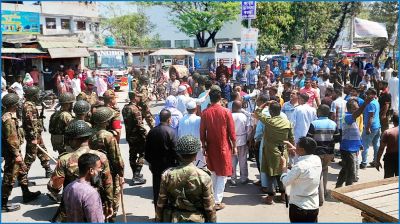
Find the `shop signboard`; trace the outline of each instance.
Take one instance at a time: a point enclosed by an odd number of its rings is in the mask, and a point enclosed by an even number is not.
[[[40,34],[40,17],[39,13],[31,12],[12,11],[6,10],[2,10],[1,13],[1,29],[3,34]]]

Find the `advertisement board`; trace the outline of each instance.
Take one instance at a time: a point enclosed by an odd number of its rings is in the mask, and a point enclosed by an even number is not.
[[[256,17],[256,1],[242,1],[241,8],[241,18],[244,19],[255,19]]]
[[[254,28],[246,29],[248,28],[243,28],[241,32],[241,36],[240,55],[241,63],[250,64],[250,62],[256,60],[257,52],[258,29]]]
[[[39,13],[14,11],[2,10],[1,13],[1,29],[3,34],[40,34],[40,17]]]

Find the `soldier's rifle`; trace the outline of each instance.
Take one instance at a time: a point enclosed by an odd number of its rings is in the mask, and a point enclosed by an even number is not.
[[[127,223],[127,218],[124,205],[124,199],[123,188],[123,184],[120,180],[120,184],[121,192],[120,190],[121,196],[121,204],[124,220],[124,222]]]

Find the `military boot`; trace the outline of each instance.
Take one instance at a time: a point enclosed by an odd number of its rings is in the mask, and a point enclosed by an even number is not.
[[[39,197],[41,193],[40,191],[33,192],[32,193],[29,189],[27,185],[21,185],[21,187],[23,195],[23,202],[26,203],[30,202],[30,201],[34,200]]]
[[[52,171],[50,167],[46,167],[48,168],[45,168],[45,176],[46,178],[50,178],[52,174],[53,171]]]
[[[132,179],[132,183],[131,186],[136,185],[141,185],[146,183],[146,179],[143,178],[143,175],[137,172],[135,172]]]
[[[8,203],[8,198],[4,198],[6,197],[2,198],[2,212],[6,213],[7,212],[11,212],[16,211],[20,209],[20,205],[11,203]]]

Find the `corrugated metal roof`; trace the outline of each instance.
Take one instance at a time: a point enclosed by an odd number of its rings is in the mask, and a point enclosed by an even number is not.
[[[52,58],[72,58],[89,57],[89,53],[86,48],[49,48],[48,50],[51,57]]]
[[[86,47],[86,45],[82,43],[76,42],[72,42],[64,41],[66,42],[56,41],[39,41],[39,43],[41,47],[46,49],[55,48],[71,48]]]
[[[40,50],[36,48],[2,48],[1,51],[2,54],[6,53],[10,53],[23,54],[23,53],[30,54],[43,54],[48,53]]]

